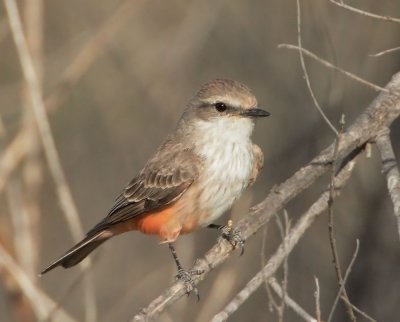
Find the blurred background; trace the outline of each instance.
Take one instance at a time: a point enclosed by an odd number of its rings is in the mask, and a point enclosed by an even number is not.
[[[175,125],[187,102],[202,83],[217,77],[233,78],[247,84],[258,98],[259,106],[271,112],[272,116],[257,123],[254,140],[265,152],[265,167],[257,182],[222,220],[239,220],[251,206],[262,200],[273,186],[282,182],[334,140],[334,135],[314,107],[304,80],[297,51],[276,48],[281,43],[297,44],[296,2],[287,0],[249,1],[172,0],[168,1],[118,0],[78,0],[62,1],[20,0],[18,4],[32,55],[40,81],[57,149],[84,231],[88,230],[104,216],[123,187],[140,169]],[[42,149],[5,8],[2,2],[0,10],[0,252],[6,251],[40,290],[78,321],[127,321],[173,282],[176,269],[167,246],[159,244],[157,238],[134,233],[125,234],[106,243],[91,256],[92,266],[86,270],[93,282],[95,298],[87,300],[83,273],[78,267],[69,270],[57,269],[39,279],[37,273],[73,245],[74,239],[61,207],[56,188]],[[379,321],[397,321],[399,313],[400,265],[399,241],[392,204],[388,195],[379,157],[374,146],[371,158],[361,158],[352,177],[335,204],[336,236],[342,267],[346,268],[355,249],[356,239],[360,239],[360,250],[348,282],[347,290],[352,303]],[[400,50],[376,58],[369,55],[400,45],[400,24],[377,20],[344,10],[327,1],[302,1],[302,36],[303,46],[335,64],[383,87],[400,68]],[[247,242],[244,257],[236,253],[199,283],[200,303],[192,296],[182,298],[161,316],[160,321],[206,321],[219,312],[261,267],[262,251],[268,259],[282,239],[274,219],[266,230],[262,229]],[[327,213],[319,217],[288,258],[288,294],[314,316],[314,275],[320,282],[322,319],[326,320],[338,289],[328,238]],[[306,58],[312,88],[329,119],[336,125],[343,114],[350,125],[378,93]],[[36,321],[34,309],[8,271],[0,266],[0,321]],[[216,231],[203,230],[180,238],[176,245],[182,263],[187,269],[214,244],[218,236]],[[229,321],[276,321],[276,313],[270,311],[266,287],[262,287],[231,317]],[[329,183],[326,175],[287,206],[293,224]],[[388,0],[351,1],[352,6],[381,15],[399,16],[400,2]],[[400,158],[400,125],[398,120],[391,129],[396,155]],[[334,322],[346,320],[341,302],[334,317]],[[284,321],[300,321],[288,308],[284,316]],[[62,320],[54,309],[48,320]],[[280,270],[275,278],[282,279]]]

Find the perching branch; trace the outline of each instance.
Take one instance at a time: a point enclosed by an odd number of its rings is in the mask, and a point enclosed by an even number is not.
[[[247,216],[238,223],[237,228],[241,230],[243,236],[246,240],[270,220],[273,215],[284,208],[288,202],[307,188],[318,178],[329,170],[333,158],[334,142],[324,150],[307,165],[298,171],[286,181],[272,190],[264,201],[253,207]],[[392,79],[386,87],[370,105],[342,135],[341,144],[338,149],[337,158],[339,162],[352,157],[360,152],[365,143],[375,139],[383,127],[389,127],[400,114],[400,72],[391,78]],[[133,321],[153,320],[186,293],[182,282],[176,282],[155,299],[137,315],[133,317]],[[205,278],[207,273],[227,259],[232,252],[232,247],[228,242],[221,240],[205,254],[204,258],[198,260],[193,269],[205,272],[194,278],[196,283]]]
[[[214,316],[211,322],[217,322],[224,321],[233,313],[257,290],[264,280],[269,278],[274,274],[296,245],[305,232],[311,225],[317,216],[321,214],[327,209],[330,194],[329,189],[324,191],[315,203],[304,213],[278,248],[276,252],[272,255],[267,263],[261,271],[257,273],[235,297],[225,307],[221,312]],[[358,149],[358,153],[352,156],[336,177],[337,192],[341,187],[349,178],[355,165],[355,157],[362,151]]]
[[[397,223],[399,238],[400,236],[400,175],[398,166],[390,139],[390,132],[389,128],[385,128],[378,136],[376,142],[378,148],[381,156],[382,164],[382,171],[386,177],[388,190],[393,203],[394,213],[397,219]]]

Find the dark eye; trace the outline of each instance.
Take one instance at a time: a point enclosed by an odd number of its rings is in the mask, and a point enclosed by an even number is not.
[[[216,110],[219,112],[224,112],[227,108],[226,104],[222,102],[217,102],[216,104],[215,102],[215,106],[214,104]]]

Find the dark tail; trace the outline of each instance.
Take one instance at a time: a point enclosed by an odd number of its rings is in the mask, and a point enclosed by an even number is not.
[[[112,236],[112,234],[108,231],[100,231],[95,234],[91,234],[87,236],[81,241],[73,247],[62,256],[49,266],[40,273],[41,276],[56,267],[59,266],[66,268],[72,267],[80,262],[85,258],[95,249]]]

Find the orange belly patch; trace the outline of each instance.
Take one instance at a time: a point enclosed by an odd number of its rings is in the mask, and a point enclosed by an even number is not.
[[[120,234],[128,231],[137,230],[145,234],[153,235],[157,235],[164,241],[172,242],[176,240],[179,235],[189,233],[197,228],[199,219],[194,212],[187,216],[183,221],[179,214],[181,209],[179,201],[161,209],[146,213],[126,221],[114,225],[110,230],[115,234]]]
[[[174,205],[164,209],[160,211],[156,211],[145,214],[141,216],[136,219],[136,229],[145,234],[151,234],[162,235],[163,231],[168,224],[171,220],[174,213]]]
[[[164,241],[174,241],[179,235],[182,227],[176,214],[178,206],[176,202],[173,204],[162,208],[162,209],[146,213],[115,225],[110,230],[115,234],[120,234],[128,231],[137,230],[145,234],[157,235]]]

